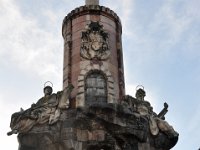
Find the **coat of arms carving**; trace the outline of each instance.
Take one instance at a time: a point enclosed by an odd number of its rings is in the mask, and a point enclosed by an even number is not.
[[[91,22],[90,24],[86,26],[86,30],[82,32],[81,40],[81,48],[80,52],[82,57],[86,59],[92,60],[93,59],[104,60],[108,58],[110,54],[109,46],[108,41],[108,34],[107,32],[103,30],[103,25],[100,25],[99,22]]]

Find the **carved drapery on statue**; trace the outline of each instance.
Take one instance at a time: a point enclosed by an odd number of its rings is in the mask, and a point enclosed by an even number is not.
[[[171,149],[177,142],[178,138],[178,134],[163,118],[167,111],[168,105],[165,103],[163,110],[157,115],[148,101],[141,100],[140,97],[134,98],[128,95],[124,97],[120,104],[113,104],[103,103],[97,104],[95,103],[87,107],[76,109],[69,109],[61,110],[66,108],[66,99],[71,91],[70,89],[53,94],[46,95],[39,100],[33,108],[13,114],[11,125],[12,133],[19,133],[18,137],[20,145],[19,150],[29,149],[38,150],[57,150],[59,146],[59,150],[74,149],[78,150],[87,149],[92,149],[121,150],[127,150],[142,149],[148,150],[152,149],[167,150]],[[144,94],[139,96],[144,96]]]
[[[48,87],[43,88],[45,92],[45,88],[48,90],[47,88],[51,88],[51,92],[48,91],[49,93],[45,94],[45,96],[38,100],[39,101],[35,104],[32,104],[31,108],[30,108],[26,110],[21,109],[21,111],[19,112],[14,113],[11,118],[11,121],[10,126],[12,130],[13,131],[8,132],[8,135],[12,135],[14,133],[25,133],[32,129],[35,125],[39,124],[43,124],[47,122],[48,122],[49,125],[51,125],[58,121],[62,109],[65,109],[69,107],[69,95],[71,92],[73,88],[73,85],[70,84],[69,86],[62,91],[55,93],[52,94],[52,88],[48,86]]]
[[[81,40],[81,48],[80,52],[82,57],[89,60],[97,59],[98,60],[104,60],[108,59],[108,58],[110,54],[108,39],[109,36],[107,32],[103,30],[103,25],[100,25],[99,22],[91,22],[90,24],[86,26],[86,30],[82,32]]]
[[[164,120],[166,118],[164,117],[168,110],[167,111],[168,106],[167,103],[164,103],[164,107],[162,111],[157,115],[153,110],[153,108],[149,102],[144,100],[145,95],[145,91],[142,89],[138,89],[136,93],[137,98],[136,99],[130,96],[125,96],[124,101],[122,101],[122,105],[128,106],[129,110],[136,113],[137,114],[139,114],[139,116],[147,118],[149,123],[149,129],[151,134],[155,136],[156,136],[161,132],[167,135],[169,138],[174,137],[178,137],[178,133],[174,130],[172,126],[168,124],[168,122]],[[140,95],[138,94],[139,92],[140,94]]]

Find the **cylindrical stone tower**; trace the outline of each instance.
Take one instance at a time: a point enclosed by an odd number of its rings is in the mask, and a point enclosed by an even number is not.
[[[121,39],[122,29],[121,23],[119,17],[111,10],[103,6],[99,6],[99,0],[86,0],[86,5],[75,9],[70,12],[65,18],[63,22],[62,30],[62,34],[64,39],[64,55],[63,78],[63,88],[67,87],[70,82],[75,87],[71,95],[71,100],[73,107],[82,107],[96,103],[118,103],[125,94],[124,75],[122,45]]]

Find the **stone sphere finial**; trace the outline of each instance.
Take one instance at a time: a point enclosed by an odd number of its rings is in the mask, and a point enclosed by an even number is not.
[[[99,5],[99,0],[85,0],[85,4],[88,6],[89,5]]]

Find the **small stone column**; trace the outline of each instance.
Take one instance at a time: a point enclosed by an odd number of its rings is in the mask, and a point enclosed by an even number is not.
[[[85,4],[88,6],[89,5],[99,5],[99,0],[85,0]]]

